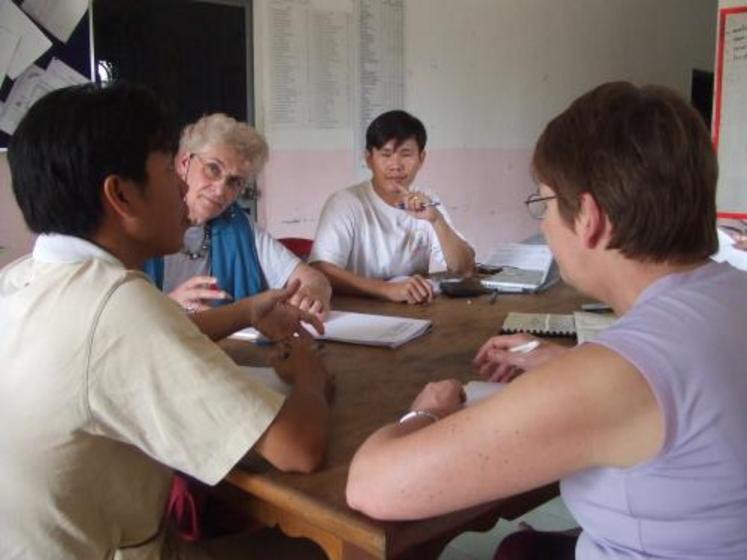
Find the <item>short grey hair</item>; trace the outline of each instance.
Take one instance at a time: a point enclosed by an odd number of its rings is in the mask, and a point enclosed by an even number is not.
[[[268,158],[268,146],[265,138],[252,127],[223,113],[214,113],[202,117],[195,122],[185,127],[182,133],[180,141],[180,151],[194,153],[211,144],[224,144],[233,147],[242,158],[249,162],[255,175],[261,171]]]

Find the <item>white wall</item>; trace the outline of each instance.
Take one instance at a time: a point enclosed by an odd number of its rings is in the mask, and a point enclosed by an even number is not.
[[[7,161],[7,152],[0,152],[0,246],[5,247],[0,253],[0,267],[29,252],[33,242],[33,235],[27,230],[12,193],[10,178],[10,173]]]
[[[522,201],[534,188],[528,170],[532,146],[547,121],[583,92],[607,80],[621,80],[668,85],[689,96],[691,70],[713,68],[717,0],[405,0],[406,109],[423,119],[429,133],[428,159],[421,173],[422,183],[436,190],[445,201],[458,227],[483,255],[495,242],[518,240],[536,231],[536,224],[527,217]],[[260,222],[277,236],[313,236],[318,211],[329,194],[354,182],[353,152],[310,145],[303,149],[273,150],[265,175],[259,213]]]
[[[483,255],[495,242],[517,240],[536,232],[536,224],[528,218],[521,202],[534,188],[528,170],[533,143],[546,122],[580,94],[603,81],[623,79],[669,85],[688,95],[691,68],[713,68],[717,0],[405,0],[406,108],[424,120],[430,136],[427,162],[421,173],[421,182],[436,190],[445,201],[458,227]],[[318,214],[327,195],[354,182],[352,143],[350,149],[330,149],[311,144],[299,150],[274,150],[260,184],[264,191],[259,203],[259,221],[277,236],[313,236]],[[0,265],[29,249],[32,239],[23,226],[11,195],[6,160],[0,155],[0,244],[10,248],[0,255]]]

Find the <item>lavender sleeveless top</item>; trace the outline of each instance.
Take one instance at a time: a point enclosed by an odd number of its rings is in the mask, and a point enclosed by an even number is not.
[[[583,529],[575,554],[578,560],[602,559],[747,560],[747,275],[725,263],[709,263],[691,272],[668,275],[648,287],[625,316],[594,340],[634,364],[650,385],[664,414],[666,430],[664,446],[654,459],[630,469],[604,468],[585,470],[562,481],[560,490],[567,505]]]

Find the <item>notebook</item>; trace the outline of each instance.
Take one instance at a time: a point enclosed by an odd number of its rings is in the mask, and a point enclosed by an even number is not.
[[[493,268],[500,268],[498,272],[481,279],[481,284],[488,289],[505,292],[533,293],[544,289],[557,280],[557,275],[550,274],[553,268],[553,259],[552,254],[547,245],[543,244],[513,243],[515,244],[504,244],[495,249],[490,256],[483,264]]]
[[[539,336],[574,336],[576,333],[576,328],[573,316],[566,314],[536,313],[524,313],[510,312],[504,321],[501,330],[502,333],[510,334],[517,333],[527,333]]]
[[[612,313],[593,313],[581,311],[575,311],[573,314],[574,322],[576,330],[577,342],[579,344],[593,340],[601,332],[616,322],[618,318]]]
[[[558,336],[576,336],[579,344],[590,341],[601,332],[616,322],[618,318],[612,313],[593,313],[581,311],[577,311],[570,314],[517,313],[513,312],[508,314],[501,328],[501,332],[509,334],[518,333],[527,333],[543,337]]]
[[[319,335],[309,327],[312,335],[318,339],[356,344],[396,348],[426,333],[431,327],[431,321],[422,319],[415,319],[403,317],[378,315],[341,311],[331,311],[324,324],[325,328],[325,335]],[[247,328],[233,334],[231,338],[253,341],[257,341],[262,338],[260,333],[254,328]]]

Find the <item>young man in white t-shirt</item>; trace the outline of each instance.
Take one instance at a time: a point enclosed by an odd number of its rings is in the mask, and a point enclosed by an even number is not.
[[[14,193],[28,227],[39,235],[33,253],[0,270],[0,558],[108,559],[127,548],[127,558],[202,558],[200,550],[180,543],[162,520],[174,469],[211,485],[220,481],[249,450],[283,470],[307,472],[319,466],[327,443],[329,376],[298,323],[317,318],[286,303],[298,287],[271,291],[206,312],[214,329],[253,324],[272,337],[288,336],[289,352],[275,368],[294,387],[287,399],[250,378],[190,320],[177,303],[160,293],[140,270],[145,259],[179,250],[186,225],[185,185],[174,169],[175,138],[156,99],[144,89],[124,84],[99,87],[91,84],[54,91],[38,101],[24,117],[11,141],[8,155]]]
[[[434,193],[413,190],[412,186],[425,159],[426,131],[421,121],[404,111],[396,110],[381,114],[369,126],[366,133],[366,162],[372,173],[371,180],[337,192],[328,199],[321,213],[309,262],[327,276],[335,292],[371,296],[395,302],[426,303],[433,299],[433,287],[425,277],[431,266],[444,267],[454,274],[470,274],[474,267],[474,250],[454,228],[444,206]]]

